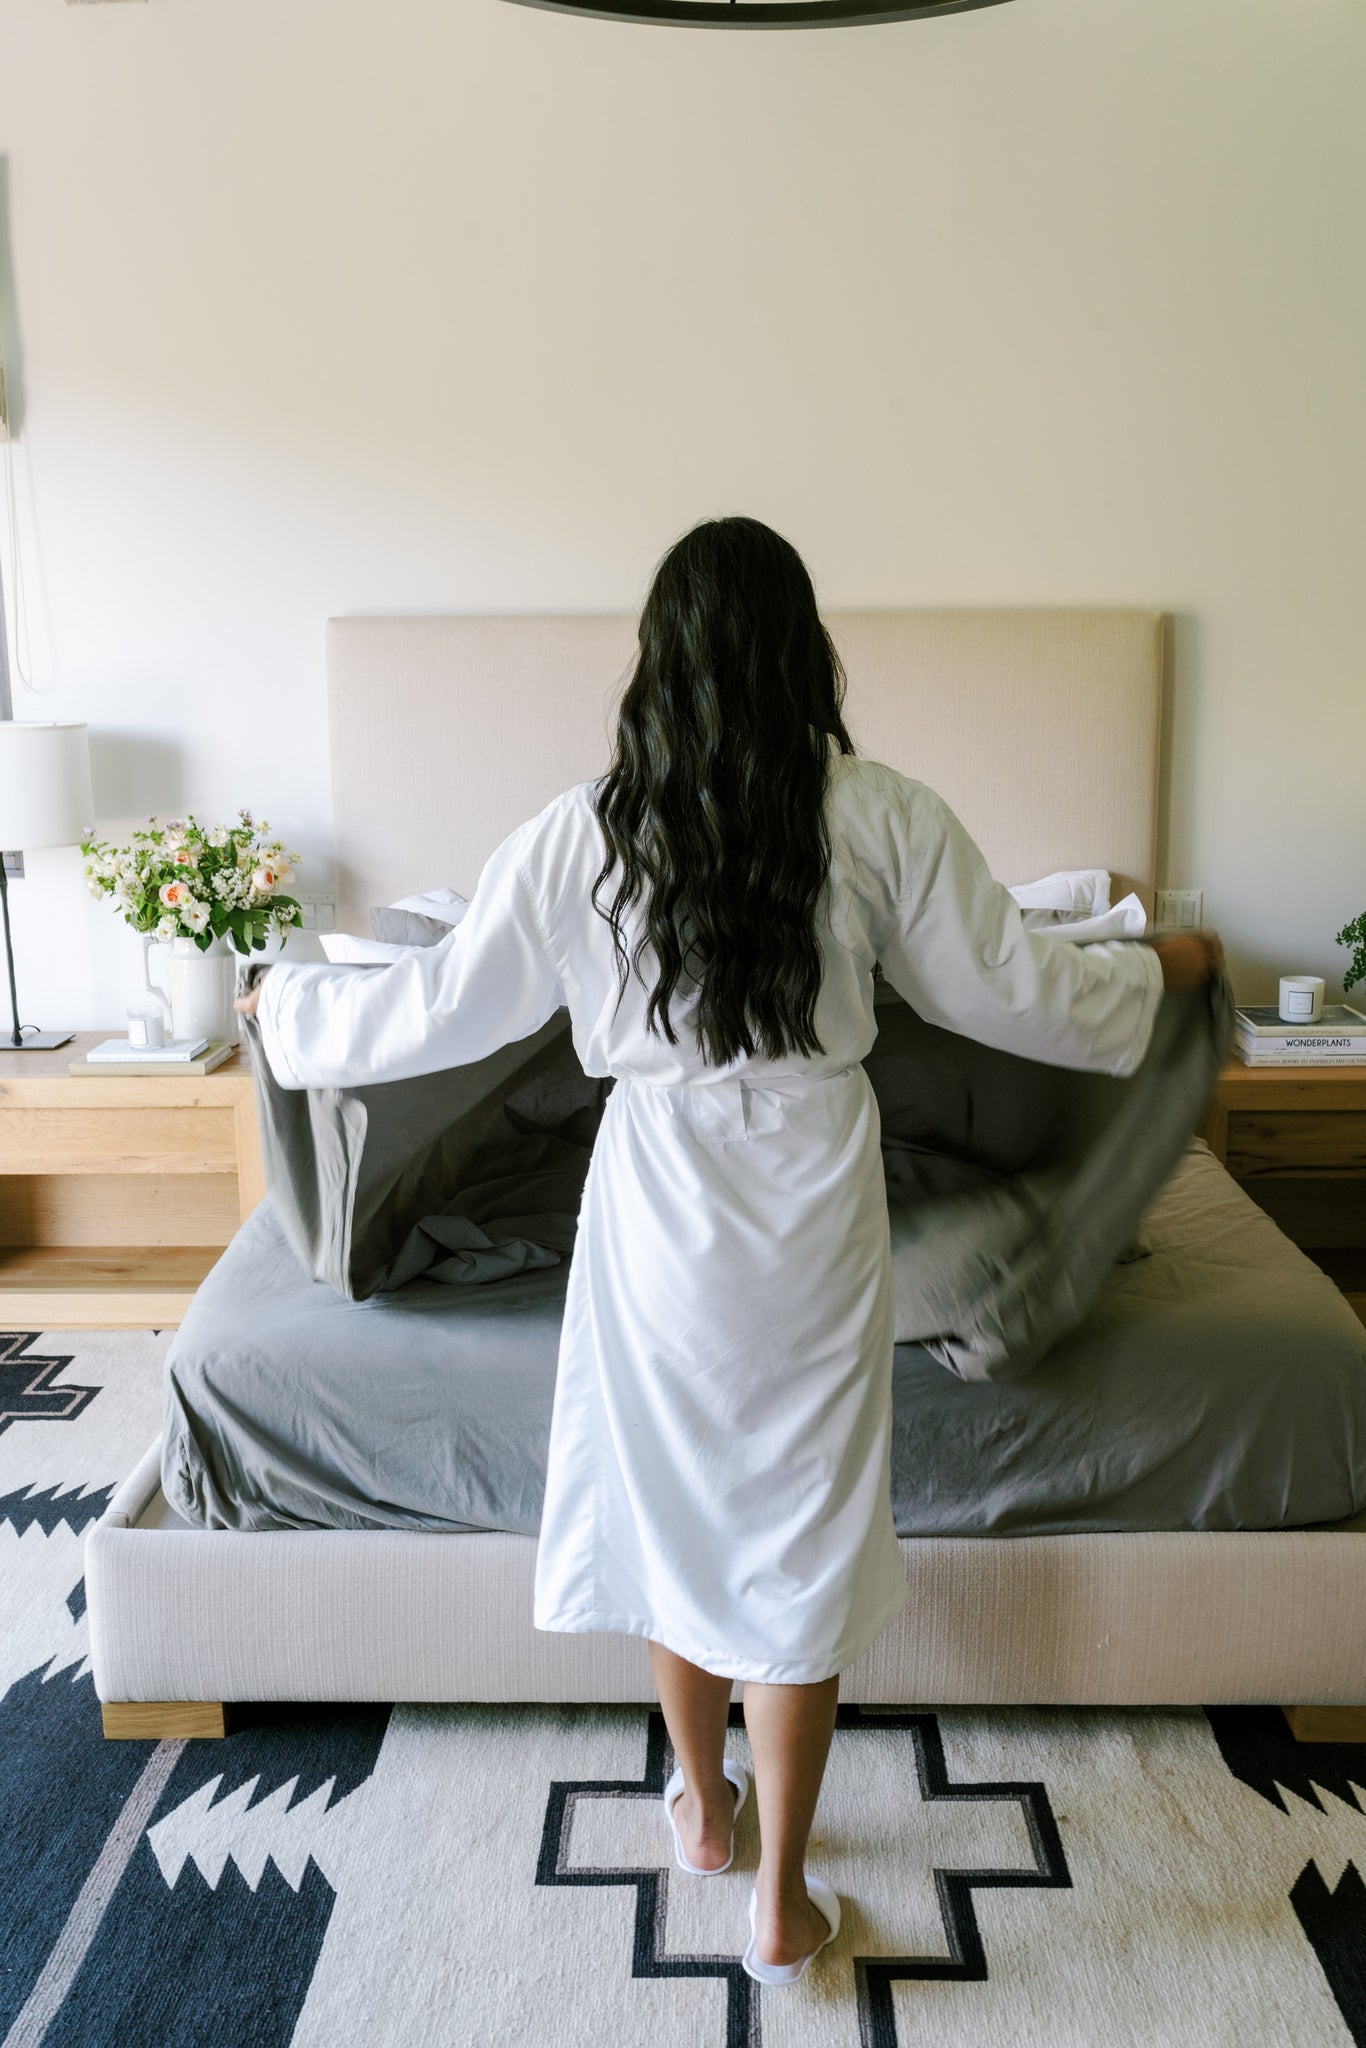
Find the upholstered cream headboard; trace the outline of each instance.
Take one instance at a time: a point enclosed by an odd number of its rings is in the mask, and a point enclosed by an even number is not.
[[[1064,867],[1110,867],[1119,893],[1136,887],[1150,909],[1154,869],[1163,636],[1161,613],[1148,611],[930,610],[827,614],[827,621],[848,669],[846,718],[858,749],[934,786],[963,818],[1001,881],[1021,882]],[[566,786],[602,772],[610,756],[615,707],[635,653],[635,620],[624,615],[334,619],[327,637],[339,925],[367,933],[369,906],[444,884],[470,895],[486,856],[504,835]]]

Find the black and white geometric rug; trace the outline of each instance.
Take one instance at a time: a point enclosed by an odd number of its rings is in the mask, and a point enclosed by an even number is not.
[[[660,1715],[645,1708],[366,1707],[264,1712],[223,1742],[104,1743],[86,1662],[81,1535],[157,1428],[163,1338],[135,1332],[0,1336],[0,2048],[714,2048],[1349,2048],[1366,2048],[1366,1746],[1297,1746],[1274,1710],[1115,1712],[840,1710],[810,1863],[842,1895],[843,1930],[798,1987],[761,1990],[738,1967],[757,1847],[753,1800],[740,1818],[735,1867],[719,1880],[696,1880],[675,1869],[659,1797],[672,1764]],[[749,1760],[737,1698],[730,1746]]]

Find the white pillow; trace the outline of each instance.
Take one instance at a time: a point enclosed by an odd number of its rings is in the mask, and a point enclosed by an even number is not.
[[[1022,909],[1096,913],[1109,910],[1111,877],[1107,870],[1057,871],[1035,882],[1009,886],[1010,892]]]
[[[460,924],[469,906],[468,899],[455,890],[448,888],[439,888],[398,899],[390,904],[389,908],[409,911],[430,917],[452,926]]]
[[[1143,905],[1136,893],[1131,893],[1116,905],[1090,915],[1064,916],[1052,921],[1027,913],[1025,921],[1031,928],[1058,939],[1081,944],[1111,939],[1140,937],[1146,932],[1147,918]]]
[[[367,936],[336,932],[318,934],[327,959],[335,964],[387,964],[418,948],[412,945],[380,940]],[[453,889],[444,887],[398,899],[388,908],[409,911],[453,927],[461,922],[469,906],[468,899]]]
[[[415,950],[415,948],[343,932],[322,932],[317,935],[325,953],[327,960],[335,964],[388,964]]]

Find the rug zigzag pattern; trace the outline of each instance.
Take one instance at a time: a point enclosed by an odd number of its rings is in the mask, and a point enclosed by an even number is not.
[[[39,1356],[28,1349],[37,1339],[37,1333],[0,1333],[0,1434],[21,1421],[75,1421],[100,1391],[97,1387],[69,1385],[58,1388],[51,1385],[58,1374],[73,1362],[71,1355]]]
[[[113,1487],[87,1492],[76,1486],[60,1490],[55,1483],[44,1489],[17,1489],[0,1497],[0,1522],[7,1522],[21,1535],[35,1523],[49,1536],[63,1525],[77,1535],[103,1514],[113,1496]]]
[[[137,1332],[0,1336],[0,1862],[0,2043],[19,2020],[25,2048],[332,2047],[354,2015],[369,2048],[516,2048],[533,2039],[649,2048],[662,2038],[708,2048],[785,2048],[908,2048],[908,2037],[974,2048],[984,2040],[1093,2048],[1097,1993],[1116,1997],[1125,2040],[1184,2040],[1193,1968],[1202,1986],[1202,2040],[1294,2039],[1298,2048],[1366,2048],[1366,1744],[1299,1745],[1274,1709],[1151,1712],[840,1709],[813,1859],[838,1857],[847,1931],[795,1993],[764,1993],[741,1970],[744,1873],[696,1889],[677,1871],[659,1803],[673,1758],[657,1709],[261,1708],[223,1743],[103,1743],[86,1653],[81,1537],[156,1429],[163,1344]],[[629,1940],[624,1906],[568,1887],[634,1887]],[[122,1839],[125,1854],[92,1908],[92,1884]],[[82,1944],[44,2004],[74,1927]]]
[[[1315,1862],[1307,1863],[1289,1897],[1357,2048],[1366,2048],[1366,1884],[1354,1863],[1348,1862],[1336,1887],[1330,1890]]]

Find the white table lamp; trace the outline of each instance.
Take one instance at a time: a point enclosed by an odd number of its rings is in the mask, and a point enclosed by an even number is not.
[[[84,723],[31,722],[0,719],[0,849],[24,851],[79,842],[90,823],[92,807],[87,727]],[[39,1031],[20,1025],[11,939],[7,878],[0,858],[0,896],[12,1013],[12,1035],[0,1043],[12,1049],[49,1049],[67,1042],[74,1031]]]

